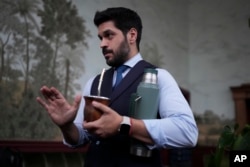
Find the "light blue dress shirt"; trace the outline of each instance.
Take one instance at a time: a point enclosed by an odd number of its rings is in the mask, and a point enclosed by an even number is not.
[[[161,68],[157,68],[158,74],[158,84],[160,92],[159,95],[159,112],[161,119],[157,119],[143,120],[147,130],[155,143],[153,146],[147,146],[151,149],[156,148],[170,148],[191,147],[195,146],[197,142],[198,135],[198,131],[197,127],[192,111],[190,107],[179,88],[179,87],[175,80],[169,72]],[[83,119],[83,111],[85,103],[84,99],[82,99],[76,118],[74,122],[77,127],[79,131],[79,140],[78,145],[81,145],[89,141],[90,134],[82,127]],[[138,54],[124,64],[132,68],[136,64],[143,59],[139,53]],[[86,83],[83,93],[83,97],[85,95],[90,95],[90,91],[91,87],[94,77]],[[127,69],[122,75],[124,76],[128,73],[130,69]],[[115,79],[116,73],[114,73],[113,84],[115,83]],[[64,141],[65,144],[72,147],[76,147],[69,144]]]

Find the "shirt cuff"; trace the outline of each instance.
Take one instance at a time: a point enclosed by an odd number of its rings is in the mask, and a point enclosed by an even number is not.
[[[81,125],[77,124],[75,124],[78,130],[79,134],[79,138],[77,144],[73,145],[69,143],[66,142],[64,138],[63,140],[63,144],[71,148],[76,148],[80,146],[84,145],[89,142],[89,133],[85,130],[83,129]]]

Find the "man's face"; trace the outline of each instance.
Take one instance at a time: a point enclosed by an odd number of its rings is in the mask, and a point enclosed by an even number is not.
[[[130,52],[130,48],[126,37],[125,38],[121,30],[117,29],[112,21],[107,21],[109,22],[105,22],[99,25],[98,30],[98,37],[100,38],[101,42],[100,47],[102,48],[102,52],[106,60],[106,62],[109,66],[116,67],[121,65],[126,61],[128,60]]]

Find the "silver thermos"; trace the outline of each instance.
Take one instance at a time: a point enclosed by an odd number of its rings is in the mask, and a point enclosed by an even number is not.
[[[157,76],[157,70],[152,68],[148,68],[144,70],[144,73],[143,78],[139,85],[138,85],[136,93],[135,93],[131,95],[130,104],[130,116],[136,119],[153,119],[157,118],[158,107],[159,99],[159,92]],[[152,153],[151,150],[149,150],[145,144],[135,139],[132,139],[131,143],[130,152],[131,154],[142,157],[150,157]]]

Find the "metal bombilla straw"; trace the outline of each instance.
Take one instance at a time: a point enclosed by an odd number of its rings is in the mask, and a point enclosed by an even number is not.
[[[98,86],[98,91],[97,89],[98,93],[98,96],[101,96],[101,87],[103,79],[104,74],[105,72],[105,68],[103,68],[99,81]]]

